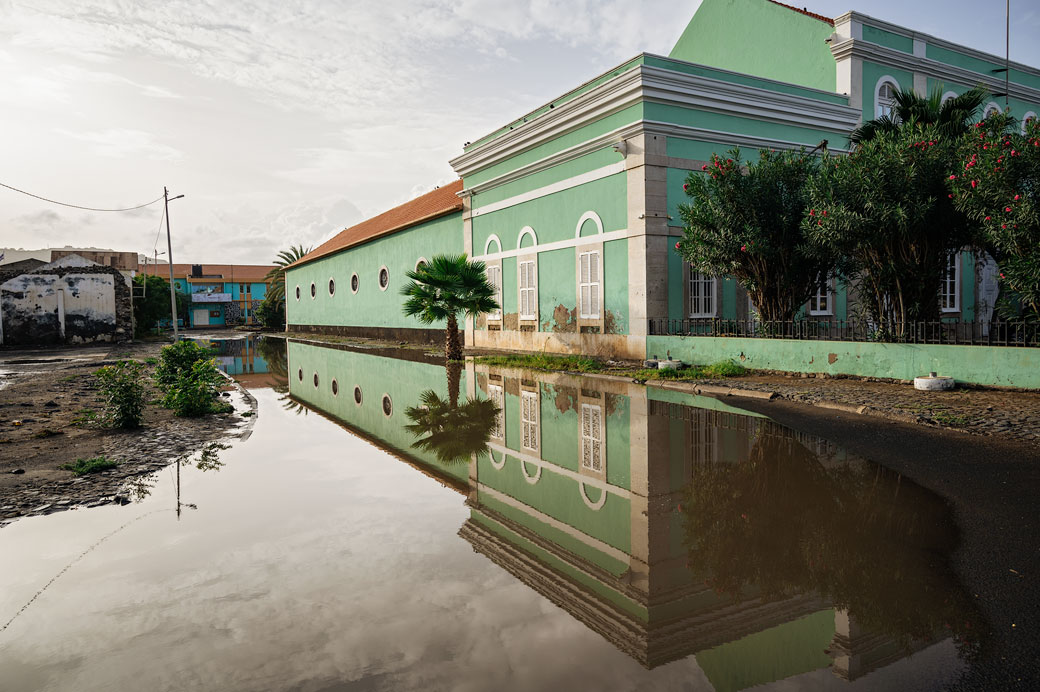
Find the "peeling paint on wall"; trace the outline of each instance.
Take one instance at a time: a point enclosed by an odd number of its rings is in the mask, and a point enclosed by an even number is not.
[[[561,304],[556,306],[553,312],[553,320],[544,322],[542,326],[542,331],[563,332],[577,332],[577,312],[576,308],[569,309]]]

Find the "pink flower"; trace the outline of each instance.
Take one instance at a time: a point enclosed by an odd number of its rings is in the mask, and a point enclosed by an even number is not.
[[[1002,279],[1006,278],[1004,273],[1002,271],[999,275],[1001,279]]]
[[[1012,209],[1009,205],[1007,208],[1006,206],[1004,212],[1011,212],[1012,210]]]
[[[1020,195],[1016,194],[1013,199],[1015,200],[1013,201],[1019,201],[1020,197]]]
[[[1008,228],[1006,224],[1002,224],[1001,228],[1004,229]]]
[[[678,250],[680,249],[680,242],[676,242],[675,245],[675,249]]]
[[[950,174],[949,179],[952,180],[956,179],[956,175],[951,175]]]
[[[977,184],[978,181],[974,180],[971,181],[971,186],[972,188],[976,188]]]
[[[954,196],[951,192],[949,195],[948,193],[948,198],[951,198],[951,200]]]
[[[684,183],[683,186],[683,190],[686,191],[688,190],[688,184]]]
[[[825,209],[822,213],[822,214],[825,218],[827,216],[827,212]]]
[[[702,166],[702,171],[707,171],[708,169],[708,165],[706,164]]]
[[[984,221],[988,221],[987,222],[991,220],[991,218],[990,216],[986,216],[984,220]]]
[[[746,245],[742,245],[741,247],[741,251],[744,252],[746,252],[747,247]]]
[[[815,210],[813,209],[811,209],[809,213],[810,216],[815,216]]]

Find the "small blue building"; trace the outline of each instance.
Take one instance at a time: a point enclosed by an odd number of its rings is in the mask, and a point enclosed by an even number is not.
[[[174,290],[191,297],[185,328],[207,328],[256,324],[254,313],[266,295],[268,288],[266,277],[274,265],[177,264],[173,264]],[[166,265],[149,267],[148,272],[168,279],[170,271]]]

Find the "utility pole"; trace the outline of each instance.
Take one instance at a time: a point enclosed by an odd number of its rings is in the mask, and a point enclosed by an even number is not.
[[[174,283],[172,249],[172,244],[170,232],[170,224],[168,208],[168,202],[185,197],[182,195],[173,198],[169,198],[167,189],[164,185],[164,202],[168,247],[168,259],[170,290],[171,312],[174,341],[178,339],[177,315]]]
[[[1009,91],[1010,59],[1009,44],[1010,46],[1010,0],[1006,0],[1006,53],[1005,76],[1005,108],[1007,109],[1009,102]]]

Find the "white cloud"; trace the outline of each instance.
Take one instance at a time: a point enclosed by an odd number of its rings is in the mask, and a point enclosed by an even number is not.
[[[112,129],[96,132],[75,132],[59,129],[55,132],[86,143],[95,155],[119,158],[141,157],[147,159],[172,160],[182,157],[182,152],[168,145],[157,142],[151,133],[130,129]]]

